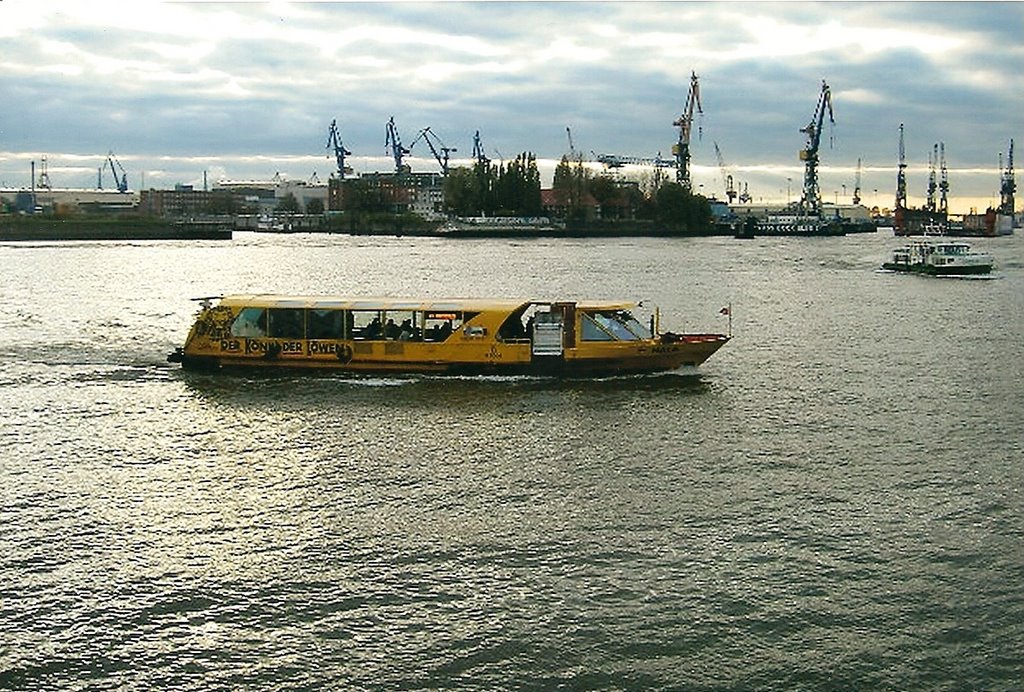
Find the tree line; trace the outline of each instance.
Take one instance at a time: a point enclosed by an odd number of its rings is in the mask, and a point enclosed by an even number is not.
[[[606,174],[596,174],[583,164],[582,158],[564,156],[555,168],[552,186],[553,196],[567,221],[583,223],[588,220],[587,207],[595,203],[601,207],[603,219],[612,220],[622,217],[658,222],[671,229],[681,231],[697,231],[707,228],[711,221],[711,210],[707,198],[690,193],[680,184],[667,180],[661,171],[642,183],[623,183]],[[540,178],[534,154],[524,151],[507,165],[495,165],[484,160],[471,166],[452,169],[446,179],[444,188],[447,211],[458,216],[535,216],[543,213]]]

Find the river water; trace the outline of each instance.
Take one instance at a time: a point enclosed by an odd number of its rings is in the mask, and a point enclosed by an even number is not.
[[[1024,237],[977,240],[998,262],[992,279],[935,279],[877,271],[896,239],[886,231],[844,238],[464,240],[239,234],[230,242],[50,243],[0,244],[0,689],[180,689],[792,689],[1011,690],[1024,682]],[[719,309],[731,304],[733,340],[693,374],[581,380],[494,378],[212,375],[185,373],[164,358],[186,336],[198,296],[245,291],[376,295],[636,299],[660,306],[663,328],[707,331],[730,329]]]

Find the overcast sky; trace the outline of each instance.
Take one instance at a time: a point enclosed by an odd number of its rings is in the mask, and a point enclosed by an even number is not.
[[[0,186],[28,185],[30,162],[46,156],[54,186],[95,187],[97,169],[111,150],[128,172],[130,187],[166,187],[221,178],[327,177],[335,167],[325,148],[330,121],[336,118],[356,172],[392,170],[385,146],[385,125],[392,115],[407,147],[425,126],[467,158],[478,129],[488,156],[507,159],[526,149],[553,163],[568,151],[567,126],[579,151],[637,156],[669,156],[693,71],[699,76],[703,108],[692,141],[694,182],[706,194],[724,195],[714,143],[737,180],[746,181],[756,201],[799,197],[803,169],[798,156],[824,80],[831,86],[836,123],[822,134],[821,187],[825,201],[847,201],[853,190],[858,159],[862,160],[862,190],[867,204],[893,205],[899,124],[905,122],[911,203],[920,203],[927,185],[928,156],[934,143],[944,141],[954,212],[999,201],[999,155],[1024,128],[1024,2],[712,3],[567,2],[403,3],[179,3],[30,0],[0,0]],[[413,170],[438,170],[423,142],[414,146]]]

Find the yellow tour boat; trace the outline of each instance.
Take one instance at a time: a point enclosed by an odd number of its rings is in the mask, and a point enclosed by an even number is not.
[[[168,360],[195,369],[246,368],[288,368],[364,372],[467,374],[525,374],[581,376],[667,371],[701,364],[731,338],[724,334],[680,334],[660,331],[657,310],[646,326],[630,313],[636,303],[514,300],[311,297],[274,295],[237,295],[204,299],[185,343],[168,356]]]

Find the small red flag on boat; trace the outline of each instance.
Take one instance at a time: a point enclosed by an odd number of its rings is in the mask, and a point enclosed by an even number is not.
[[[730,315],[731,313],[731,308],[728,306],[724,307],[722,307],[719,314],[726,315]]]

